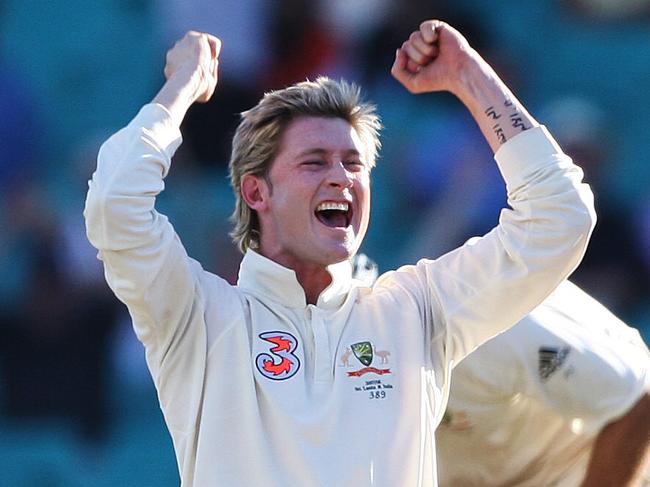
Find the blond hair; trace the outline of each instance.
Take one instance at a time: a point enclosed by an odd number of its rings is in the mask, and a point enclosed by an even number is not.
[[[256,213],[244,202],[241,192],[241,180],[244,175],[250,174],[266,178],[272,162],[277,154],[283,132],[292,120],[302,116],[341,118],[346,121],[355,129],[366,149],[364,156],[371,167],[373,167],[380,147],[379,132],[381,125],[374,106],[360,101],[360,90],[356,85],[342,81],[335,81],[326,77],[320,77],[313,81],[304,81],[283,89],[266,93],[256,106],[241,114],[241,120],[233,138],[231,158],[229,164],[230,178],[236,200],[236,206],[231,218],[235,226],[230,234],[238,248],[244,254],[248,248],[256,248],[259,244],[259,224]]]

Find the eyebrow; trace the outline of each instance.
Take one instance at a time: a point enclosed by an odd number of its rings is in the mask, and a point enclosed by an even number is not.
[[[324,156],[330,153],[331,151],[321,148],[311,148],[299,153],[297,157],[302,157],[310,155],[315,155]],[[349,155],[357,156],[361,155],[358,150],[354,149],[350,149],[343,151],[343,156],[351,156]]]

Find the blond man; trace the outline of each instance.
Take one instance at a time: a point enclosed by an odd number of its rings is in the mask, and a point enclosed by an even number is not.
[[[468,107],[493,150],[509,189],[511,208],[503,211],[498,227],[479,240],[434,261],[425,260],[381,276],[372,288],[352,279],[349,261],[359,248],[370,220],[370,174],[377,154],[379,122],[372,106],[362,103],[355,87],[323,78],[267,94],[243,116],[234,138],[231,173],[236,200],[234,239],[244,254],[236,287],[207,272],[187,254],[168,220],[154,209],[180,138],[179,126],[189,106],[209,99],[217,84],[219,39],[192,31],[169,51],[165,71],[167,81],[151,103],[102,146],[89,190],[85,212],[89,237],[105,266],[107,282],[130,311],[136,333],[143,344],[175,450],[183,486],[207,486],[436,486],[434,429],[443,415],[452,365],[489,338],[516,322],[549,294],[580,262],[595,219],[590,190],[581,182],[582,173],[516,99],[491,68],[455,29],[436,20],[424,22],[397,51],[391,74],[411,92],[450,91]]]

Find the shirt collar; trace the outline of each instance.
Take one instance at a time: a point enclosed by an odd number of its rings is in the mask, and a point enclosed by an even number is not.
[[[297,280],[295,272],[269,259],[250,249],[244,255],[239,271],[238,286],[242,289],[251,293],[269,298],[286,306],[294,308],[306,308],[306,298],[302,287]],[[340,263],[330,265],[327,269],[332,277],[332,281],[328,287],[321,292],[317,302],[317,306],[327,309],[339,308],[344,301],[352,285],[352,267],[349,261],[344,261]]]

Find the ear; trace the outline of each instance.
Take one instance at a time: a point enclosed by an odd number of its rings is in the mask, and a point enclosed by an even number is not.
[[[242,177],[240,186],[243,199],[250,208],[258,212],[263,211],[268,208],[268,199],[269,191],[268,184],[264,178],[251,174],[247,174]]]

